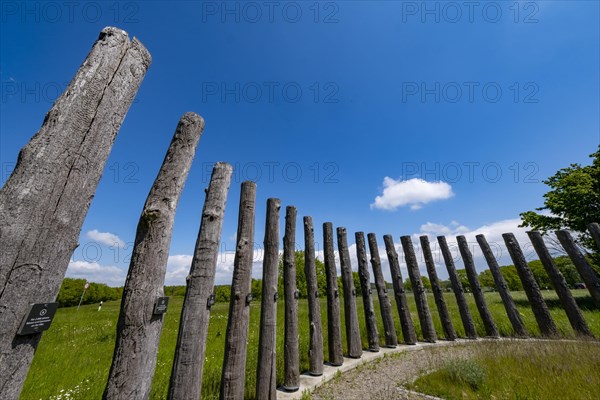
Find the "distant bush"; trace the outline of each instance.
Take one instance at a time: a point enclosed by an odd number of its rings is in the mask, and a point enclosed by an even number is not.
[[[86,279],[81,279],[65,278],[62,284],[56,301],[58,302],[60,307],[68,307],[78,305],[84,291],[84,287],[86,283]],[[121,298],[123,289],[122,287],[116,288],[110,287],[104,284],[94,283],[90,283],[89,287],[85,292],[81,304],[93,304],[102,301],[116,300]]]

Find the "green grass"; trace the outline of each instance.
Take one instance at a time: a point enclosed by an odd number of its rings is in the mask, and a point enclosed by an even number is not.
[[[78,311],[74,308],[59,309],[50,329],[44,333],[34,359],[20,399],[100,399],[106,382],[116,336],[116,323],[118,318],[119,302],[106,302],[99,313],[96,305],[84,306]],[[225,336],[227,323],[228,304],[218,303],[213,306],[207,341],[202,394],[203,399],[218,399]],[[169,310],[165,317],[151,399],[165,399],[168,388],[168,384],[177,337],[178,322],[183,299],[175,296],[169,303]],[[260,304],[257,300],[251,304],[245,394],[247,398],[254,398],[257,362]],[[600,310],[594,309],[587,290],[578,290],[573,292],[594,335],[600,338]],[[308,308],[305,300],[299,301],[300,366],[302,370],[308,370]],[[502,335],[512,336],[512,329],[498,293],[486,293],[488,305]],[[544,292],[551,312],[562,335],[571,338],[575,336],[554,292]],[[525,324],[533,336],[540,334],[524,292],[513,293]],[[283,371],[283,302],[280,300],[278,310],[277,355],[277,371]],[[453,294],[447,292],[446,299],[457,334],[463,335],[464,331]],[[472,297],[467,296],[479,334],[483,336],[485,331]],[[323,321],[324,351],[326,362],[328,353],[327,345],[326,301],[322,298],[321,307]],[[358,299],[357,304],[363,347],[367,347],[362,301]],[[443,337],[441,325],[432,295],[429,295],[429,302],[438,336]],[[414,301],[410,295],[409,302],[418,337],[422,338]],[[379,305],[375,295],[373,299],[379,327],[380,341],[384,343],[383,326],[379,312]],[[392,300],[397,333],[401,342],[402,338],[397,310]],[[341,329],[344,342],[345,347],[345,330]],[[280,374],[277,383],[282,383]]]

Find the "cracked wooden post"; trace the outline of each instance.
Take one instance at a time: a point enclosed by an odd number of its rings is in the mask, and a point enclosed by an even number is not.
[[[595,241],[599,249],[600,247],[600,224],[594,222],[587,225],[587,227],[591,235]]]
[[[585,336],[593,336],[578,306],[569,289],[566,281],[563,275],[558,269],[545,244],[542,236],[539,232],[533,231],[527,232],[537,254],[549,277],[566,313],[572,327],[577,334]]]
[[[519,312],[509,292],[508,286],[504,278],[501,273],[500,268],[488,243],[484,235],[481,234],[476,236],[476,240],[477,240],[491,272],[497,289],[502,300],[509,319],[516,335],[522,337],[527,337],[529,334],[522,320]]]
[[[346,335],[348,353],[348,357],[353,358],[360,358],[362,354],[362,346],[358,321],[356,302],[356,292],[352,272],[350,257],[348,248],[346,228],[338,226],[337,231],[338,249],[339,253],[342,282],[344,290],[344,303]]]
[[[563,230],[559,230],[555,232],[558,239],[572,261],[584,282],[597,308],[600,308],[600,281],[587,261],[584,256],[575,243],[569,231]]]
[[[190,270],[187,280],[187,288],[180,317],[179,330],[172,371],[169,386],[168,399],[172,400],[189,399],[199,399],[201,394],[202,378],[210,313],[211,302],[225,210],[226,202],[232,174],[232,166],[228,164],[219,162],[214,165],[202,213],[200,226]]]
[[[296,208],[292,206],[286,207],[283,263],[283,273],[285,308],[284,353],[284,378],[283,389],[289,392],[293,392],[299,390],[299,346],[298,323],[298,293],[296,279],[295,248]]]
[[[145,203],[138,223],[133,251],[126,281],[124,286],[117,328],[117,336],[109,375],[103,398],[108,399],[126,399],[149,398],[156,362],[164,315],[153,313],[157,299],[164,296],[164,284],[169,250],[176,209],[195,154],[204,126],[204,120],[195,113],[186,113],[180,120],[162,165]]]
[[[220,399],[236,400],[244,398],[246,355],[251,296],[251,277],[254,249],[254,229],[256,190],[256,183],[249,181],[244,181],[241,186],[241,190],[238,221],[236,251],[234,261],[234,268],[232,281],[228,323],[226,333],[220,392]]]
[[[388,292],[382,271],[380,258],[376,236],[374,233],[368,233],[368,241],[371,258],[370,259],[374,275],[377,292],[380,305],[380,311],[382,316],[385,338],[385,347],[390,348],[396,348],[398,343],[392,313],[391,304],[387,292]]]
[[[321,314],[316,269],[313,220],[310,216],[303,217],[304,229],[305,255],[305,263],[304,267],[306,279],[309,313],[310,334],[309,351],[309,374],[315,376],[319,376],[323,374],[324,355],[323,354],[323,341],[321,321]]]
[[[276,390],[276,341],[278,286],[279,240],[280,210],[281,204],[280,200],[275,198],[268,198],[267,203],[264,245],[260,324],[256,388],[256,399],[261,400],[266,399],[273,400],[277,399]],[[198,399],[197,395],[194,399]]]
[[[486,303],[484,295],[480,285],[472,255],[465,237],[461,235],[456,237],[462,259],[465,267],[468,280],[470,284],[471,288],[477,308],[482,319],[487,336],[494,337],[500,337],[495,323]]]
[[[386,234],[388,235],[384,235],[384,240],[388,261],[389,262],[396,303],[400,319],[400,323],[403,336],[404,343],[408,345],[415,345],[417,341],[416,333],[408,305],[402,278],[398,256],[394,243],[392,235]]]
[[[379,352],[379,342],[377,324],[374,311],[371,294],[372,294],[368,265],[366,248],[364,234],[363,232],[355,232],[355,238],[357,250],[358,270],[360,280],[364,311],[368,343],[368,350],[374,352]]]
[[[533,274],[528,265],[517,241],[515,237],[512,233],[506,233],[502,235],[512,260],[516,268],[531,306],[542,335],[547,336],[558,336],[559,332],[550,314],[538,285],[534,278]]]
[[[401,241],[405,256],[408,271],[415,299],[421,327],[425,342],[436,343],[437,337],[431,316],[427,300],[427,296],[422,281],[420,273],[411,238],[410,236],[402,236]]]
[[[457,274],[452,255],[448,246],[445,236],[438,236],[437,238],[445,263],[459,310],[461,318],[467,338],[472,339],[477,339],[477,334],[474,322],[471,315],[467,302],[464,296],[463,287]]]
[[[335,258],[333,243],[333,227],[331,222],[325,222],[323,225],[324,249],[324,260],[327,279],[327,311],[328,333],[328,353],[329,363],[333,366],[339,366],[343,364],[343,355],[341,335],[340,309],[339,294]]]
[[[420,236],[420,241],[425,261],[435,300],[445,337],[446,340],[453,341],[457,338],[447,306],[444,297],[444,293],[439,281],[430,247],[429,239],[428,236]]]
[[[0,236],[1,240],[0,277],[0,389],[3,399],[18,399],[41,334],[15,336],[30,304],[53,302],[56,298],[73,252],[77,246],[79,234],[118,131],[151,62],[151,55],[137,39],[130,41],[127,33],[117,28],[107,27],[102,30],[98,39],[64,92],[55,102],[46,115],[39,131],[21,150],[13,172],[0,191]]]

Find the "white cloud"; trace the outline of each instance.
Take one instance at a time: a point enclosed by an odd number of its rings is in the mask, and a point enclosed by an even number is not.
[[[402,206],[410,206],[411,210],[416,210],[421,208],[426,204],[432,201],[448,199],[454,195],[451,185],[445,182],[440,181],[436,182],[430,182],[416,178],[404,181],[400,180],[395,180],[389,177],[385,177],[383,183],[383,191],[382,195],[375,198],[375,202],[371,204],[371,209],[380,209],[393,211]]]
[[[95,229],[87,232],[87,237],[101,244],[108,246],[115,246],[119,248],[126,248],[126,243],[116,235],[112,233],[108,232],[100,232]]]
[[[167,270],[165,278],[165,285],[185,285],[185,278],[189,273],[193,257],[192,255],[169,255],[167,263]]]
[[[114,266],[104,266],[95,262],[79,261],[75,261],[71,260],[67,270],[66,276],[72,278],[85,279],[91,282],[100,283],[104,283],[110,286],[124,286],[126,275],[126,271]]]

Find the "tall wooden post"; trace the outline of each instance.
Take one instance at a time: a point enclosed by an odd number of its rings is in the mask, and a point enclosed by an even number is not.
[[[358,270],[360,279],[366,327],[368,342],[368,350],[374,352],[379,352],[379,342],[377,325],[374,310],[371,293],[372,294],[365,242],[364,233],[362,232],[355,232],[355,238],[357,250]]]
[[[283,389],[291,392],[299,390],[299,347],[298,324],[298,293],[296,279],[295,248],[296,208],[289,205],[286,209],[283,263],[283,277],[284,287],[285,309],[284,354],[284,378]]]
[[[589,231],[591,235],[594,239],[598,247],[600,248],[600,224],[599,224],[595,222],[587,225]]]
[[[453,259],[445,237],[443,236],[438,236],[437,238],[446,266],[455,296],[466,335],[469,339],[476,339],[477,335],[476,328],[465,298],[462,285],[456,271]]]
[[[3,399],[13,400],[18,398],[42,333],[21,336],[16,335],[22,321],[26,316],[30,304],[53,302],[57,295],[78,240],[79,234],[118,131],[151,62],[151,55],[137,39],[129,40],[127,33],[117,28],[107,27],[102,30],[99,37],[67,88],[48,112],[39,131],[20,152],[13,172],[0,191],[0,367],[0,391]]]
[[[533,312],[541,332],[544,336],[558,336],[558,331],[548,309],[538,285],[527,263],[519,245],[516,239],[512,233],[506,233],[502,235],[512,260],[516,268],[523,285],[524,290],[532,307]]]
[[[454,341],[457,337],[444,297],[444,293],[439,281],[430,247],[428,236],[424,235],[419,237],[425,261],[435,300],[445,337],[447,340]]]
[[[135,242],[128,273],[123,292],[119,317],[117,325],[117,337],[107,384],[103,395],[104,399],[119,399],[148,398],[155,369],[159,343],[162,330],[163,314],[154,314],[156,300],[164,295],[164,281],[176,208],[191,166],[205,121],[195,113],[186,113],[180,120],[160,170],[144,205],[137,228]]]
[[[323,350],[323,341],[321,321],[321,314],[316,269],[313,220],[310,216],[303,217],[304,227],[305,257],[304,269],[306,278],[309,313],[310,334],[309,351],[309,374],[315,376],[319,376],[323,374],[323,365],[324,361]]]
[[[345,318],[346,334],[348,353],[348,357],[353,358],[360,358],[362,354],[362,346],[358,321],[356,302],[356,290],[355,290],[350,258],[348,249],[346,228],[342,227],[337,228],[338,251],[339,251],[342,282],[344,290],[344,302]]]
[[[522,337],[526,337],[529,335],[521,318],[518,310],[510,294],[505,280],[501,273],[500,268],[488,243],[484,235],[481,234],[476,236],[476,240],[477,240],[491,272],[497,289],[503,302],[506,312],[516,335]]]
[[[278,285],[279,241],[280,200],[275,198],[269,198],[267,202],[264,247],[261,301],[260,326],[256,390],[256,399],[261,400],[276,400],[276,340]]]
[[[242,183],[239,209],[236,251],[234,261],[234,268],[232,280],[228,322],[226,331],[224,355],[221,380],[220,399],[236,400],[244,397],[246,354],[251,296],[251,277],[254,248],[254,228],[255,218],[256,184],[250,181],[246,181]]]
[[[324,260],[327,279],[327,303],[328,341],[329,363],[334,366],[339,366],[343,364],[343,355],[341,335],[340,308],[335,256],[333,245],[333,227],[331,222],[325,222],[323,225],[324,249]]]
[[[194,399],[200,398],[201,392],[203,367],[205,356],[206,341],[210,316],[211,296],[213,289],[226,202],[232,174],[232,166],[225,163],[216,163],[213,169],[202,213],[200,227],[190,271],[187,281],[187,287],[180,319],[179,330],[168,394],[169,400]]]
[[[399,314],[404,343],[408,345],[415,345],[417,341],[416,335],[406,296],[397,253],[392,236],[388,234],[383,236],[388,260],[390,268],[396,303]]]

